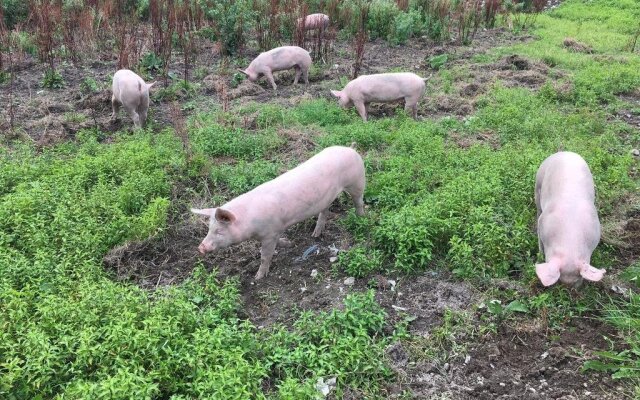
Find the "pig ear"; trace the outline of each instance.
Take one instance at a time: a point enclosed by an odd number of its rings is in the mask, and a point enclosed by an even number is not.
[[[241,73],[247,76],[249,76],[249,74],[243,70],[242,70],[238,68],[237,70]]]
[[[587,280],[596,282],[601,280],[606,272],[606,269],[599,269],[585,263],[580,270],[580,274],[583,278]]]
[[[208,226],[209,225],[208,218],[211,218],[215,213],[216,208],[198,209],[191,208],[191,211],[196,214],[205,217],[200,217],[199,220],[203,223]]]
[[[331,90],[331,94],[335,97],[340,98],[341,96],[341,91]]]
[[[148,90],[157,83],[155,81],[149,84],[147,84],[147,90]]]
[[[542,264],[536,264],[536,274],[540,280],[543,285],[547,287],[553,285],[559,280],[560,276],[560,272],[559,268],[556,264],[552,263],[544,263]]]
[[[212,208],[200,209],[191,208],[191,212],[196,213],[194,214],[202,215],[210,217],[214,216],[216,212],[216,208]]]
[[[217,208],[215,214],[216,221],[221,222],[219,223],[229,224],[233,223],[236,219],[235,215],[231,212],[230,211],[219,208]]]

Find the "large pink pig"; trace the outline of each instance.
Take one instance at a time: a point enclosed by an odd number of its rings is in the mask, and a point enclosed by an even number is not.
[[[595,192],[593,178],[588,165],[581,156],[572,152],[558,152],[547,158],[541,165],[536,175],[535,198],[538,214],[538,229],[539,247],[545,258],[545,263],[536,265],[536,273],[544,286],[551,286],[559,280],[565,284],[572,285],[580,284],[582,278],[592,281],[600,281],[606,271],[592,267],[590,263],[591,255],[600,240],[600,224],[595,204]]]
[[[274,81],[273,72],[295,68],[296,75],[293,83],[297,84],[301,74],[308,85],[308,73],[312,60],[309,54],[305,49],[295,46],[282,46],[259,54],[250,64],[245,70],[238,70],[247,76],[250,81],[254,82],[263,74],[276,92],[277,87]]]
[[[261,240],[261,264],[254,279],[260,279],[268,274],[272,256],[282,233],[290,226],[317,214],[318,218],[312,237],[319,237],[326,223],[328,208],[342,191],[346,191],[354,201],[357,215],[364,216],[363,195],[365,184],[365,172],[362,158],[353,148],[334,146],[325,149],[297,167],[270,181],[263,184],[217,208],[203,209],[191,209],[192,212],[210,217],[208,234],[199,246],[199,251],[203,254],[230,246],[249,239]]]
[[[116,121],[119,108],[122,105],[131,117],[136,128],[140,128],[144,126],[146,122],[149,103],[149,89],[156,83],[146,84],[142,78],[130,70],[123,69],[116,72],[113,77],[112,88],[112,114],[111,119]]]
[[[304,30],[314,30],[318,29],[322,31],[328,28],[329,24],[329,16],[325,14],[320,13],[312,14],[306,16],[304,20]],[[301,27],[303,22],[303,18],[299,18],[297,22],[298,26]]]
[[[417,119],[417,103],[424,93],[426,80],[413,73],[382,73],[384,74],[363,75],[349,82],[342,91],[331,90],[332,95],[338,98],[338,101],[341,106],[346,108],[355,106],[359,114],[366,123],[367,120],[367,105],[371,102],[391,102],[404,99],[405,103],[405,110],[410,111],[414,119]]]

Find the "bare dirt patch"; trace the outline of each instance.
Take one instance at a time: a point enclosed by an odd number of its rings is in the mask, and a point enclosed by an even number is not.
[[[465,355],[443,364],[425,361],[412,362],[408,349],[396,347],[393,351],[397,355],[389,357],[396,366],[402,365],[402,379],[395,391],[409,390],[414,398],[475,399],[487,400],[544,399],[559,399],[568,400],[588,398],[607,399],[623,399],[626,388],[605,375],[592,373],[583,373],[581,369],[584,361],[592,357],[594,351],[608,349],[608,344],[602,335],[614,335],[612,329],[593,319],[574,319],[564,331],[556,334],[547,334],[543,325],[526,324],[525,328],[506,326],[496,335],[490,335],[471,345]]]
[[[592,54],[594,51],[592,47],[580,42],[573,38],[568,37],[563,40],[563,46],[570,51],[589,54]]]

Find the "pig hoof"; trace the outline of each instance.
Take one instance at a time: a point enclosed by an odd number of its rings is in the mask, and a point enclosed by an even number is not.
[[[262,273],[259,271],[258,271],[255,276],[254,278],[256,281],[261,279],[265,277],[266,275],[267,277],[267,273]]]

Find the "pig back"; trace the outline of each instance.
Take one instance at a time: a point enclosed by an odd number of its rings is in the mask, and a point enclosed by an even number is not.
[[[577,154],[572,152],[558,152],[544,160],[539,169],[536,178],[536,193],[539,200],[539,206],[543,211],[549,203],[565,202],[566,203],[587,202],[593,204],[595,199],[595,188],[592,174],[587,164],[583,158]]]
[[[309,54],[306,50],[296,46],[282,46],[260,54],[252,63],[251,67],[257,71],[262,71],[265,69],[269,69],[273,71],[277,71],[291,68],[296,65],[307,67],[311,64],[312,60]]]
[[[425,90],[425,83],[423,79],[417,75],[412,73],[386,73],[382,74],[364,75],[352,81],[345,87],[345,91],[349,94],[350,98],[356,99],[360,97],[365,101],[373,100],[384,101],[392,101],[407,97],[421,97]]]
[[[227,203],[223,208],[246,210],[250,219],[263,220],[269,215],[269,220],[278,222],[270,222],[280,226],[287,226],[317,214],[328,207],[343,190],[353,188],[364,190],[365,180],[365,172],[363,160],[356,151],[346,147],[336,146],[325,149],[305,162],[272,180],[261,185]]]

